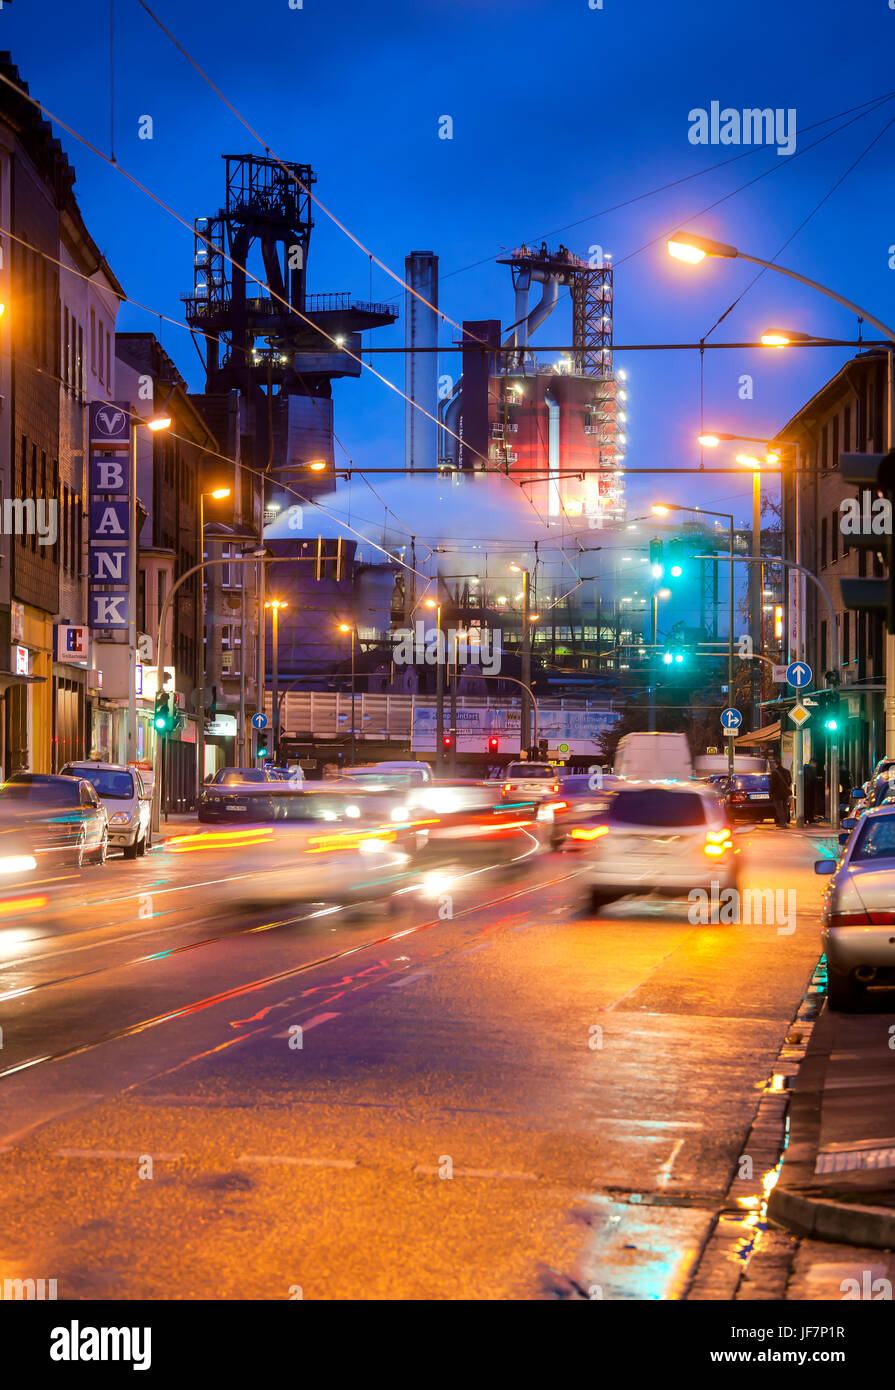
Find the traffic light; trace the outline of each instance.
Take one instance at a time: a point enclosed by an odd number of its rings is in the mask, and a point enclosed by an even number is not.
[[[495,753],[499,751],[499,736],[490,736],[488,742],[488,752]]]
[[[832,740],[838,732],[841,726],[840,701],[838,690],[819,691],[816,697],[819,707],[819,716],[821,726]]]
[[[680,666],[686,663],[686,650],[678,644],[670,644],[663,654],[663,663],[667,665],[673,665]]]
[[[453,736],[450,734],[445,734],[442,739],[442,745],[444,750],[447,751],[453,747]]]
[[[156,694],[153,719],[154,727],[158,735],[164,737],[173,732],[178,723],[178,717],[175,711],[173,696],[170,692],[161,691]]]
[[[684,572],[683,561],[683,541],[679,538],[673,538],[669,543],[669,575],[673,578],[681,578]]]
[[[661,540],[655,538],[650,541],[649,552],[650,569],[653,577],[657,579],[661,579],[664,573],[663,550],[663,545]]]
[[[839,470],[843,481],[857,487],[857,498],[844,498],[839,507],[839,525],[844,547],[870,550],[880,554],[887,569],[887,578],[842,578],[839,583],[845,609],[882,615],[890,633],[895,633],[895,565],[893,561],[892,518],[895,491],[895,449],[886,454],[839,454]]]

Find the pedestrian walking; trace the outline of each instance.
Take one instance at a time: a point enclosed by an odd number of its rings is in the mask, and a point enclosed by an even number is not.
[[[769,776],[769,790],[772,803],[774,807],[775,821],[779,828],[787,828],[789,821],[789,811],[791,784],[791,774],[783,765],[779,758],[775,757],[772,761],[772,769]]]
[[[806,825],[812,823],[817,815],[816,797],[817,787],[817,776],[813,761],[805,763],[803,774],[804,796],[804,821]]]

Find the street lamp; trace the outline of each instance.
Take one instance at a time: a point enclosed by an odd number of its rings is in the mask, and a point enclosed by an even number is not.
[[[266,600],[264,607],[272,610],[272,743],[274,760],[279,761],[279,693],[278,688],[279,682],[278,659],[278,627],[279,611],[288,607],[288,603],[280,600]]]
[[[338,631],[344,634],[350,633],[351,639],[351,764],[354,765],[356,761],[356,730],[355,707],[355,645],[356,629],[354,623],[339,623]]]
[[[730,514],[702,507],[679,504],[669,504],[661,503],[652,505],[651,509],[655,515],[666,515],[671,511],[686,511],[719,517],[728,521],[729,529],[729,552],[730,568],[729,591],[729,633],[728,656],[728,698],[731,702],[733,698],[734,626],[734,516]],[[734,769],[734,737],[731,733],[728,737],[728,751],[729,773],[732,777]]]
[[[199,491],[199,558],[200,564],[199,587],[200,632],[199,657],[199,691],[198,714],[199,723],[197,759],[197,792],[201,790],[205,774],[205,680],[206,674],[205,645],[205,626],[206,612],[205,608],[204,501],[206,496],[216,500],[223,500],[231,496],[231,489],[227,487],[220,487],[207,491]],[[150,428],[158,428],[150,423]]]

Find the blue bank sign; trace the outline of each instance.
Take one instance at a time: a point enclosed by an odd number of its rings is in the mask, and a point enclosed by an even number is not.
[[[89,521],[89,627],[99,630],[123,630],[128,628],[131,597],[128,589],[130,569],[130,547],[136,538],[130,536],[130,450],[132,423],[129,403],[92,402],[90,406]]]

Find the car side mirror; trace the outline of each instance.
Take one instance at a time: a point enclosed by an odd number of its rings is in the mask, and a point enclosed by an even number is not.
[[[847,817],[842,820],[841,825],[844,830],[852,830],[857,823],[857,818],[853,817]]]
[[[815,861],[814,870],[816,874],[826,876],[831,875],[836,872],[837,866],[837,860],[830,858]]]
[[[845,845],[848,839],[848,832],[844,833],[840,833],[838,836],[838,842],[841,846]]]
[[[862,788],[854,788],[850,794],[850,800],[861,800],[864,796],[864,792]]]

